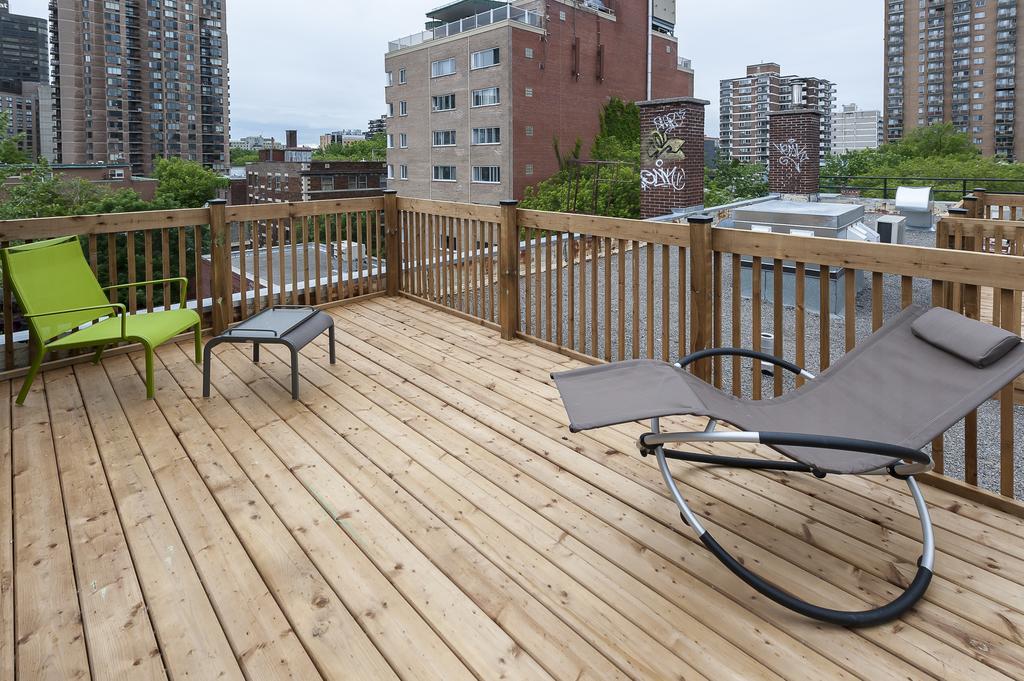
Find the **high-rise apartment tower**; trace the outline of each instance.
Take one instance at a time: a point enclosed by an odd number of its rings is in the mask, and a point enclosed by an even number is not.
[[[822,112],[821,121],[820,153],[822,159],[831,152],[833,115],[836,98],[834,83],[821,78],[790,75],[781,75],[780,65],[772,62],[746,66],[746,77],[720,80],[720,158],[735,159],[741,162],[767,164],[769,157],[769,113],[804,108],[813,109]]]
[[[884,4],[885,20],[885,137],[888,142],[898,140],[913,129],[937,123],[952,122],[956,129],[967,134],[986,156],[996,155],[1019,161],[1024,157],[1024,136],[1015,134],[1015,111],[1024,95],[1017,86],[1016,57],[1022,53],[1023,32],[1017,32],[1017,16],[1023,0],[886,0]]]
[[[229,163],[228,58],[225,0],[50,0],[50,31],[58,154],[61,163],[94,163],[129,162],[134,174],[149,174],[157,157],[182,157],[226,173]]]

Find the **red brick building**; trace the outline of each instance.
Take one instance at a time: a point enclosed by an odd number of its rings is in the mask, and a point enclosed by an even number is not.
[[[674,35],[675,1],[657,0],[654,15],[648,16],[648,2],[620,0],[519,0],[510,4],[488,0],[460,0],[428,13],[429,30],[391,42],[386,57],[390,186],[404,196],[486,203],[523,195],[526,187],[544,180],[559,169],[552,142],[557,139],[564,153],[572,149],[577,139],[582,140],[584,158],[599,127],[599,112],[612,96],[629,101],[693,96],[693,74],[689,60],[681,58]]]
[[[297,146],[297,131],[286,131],[286,146],[282,149],[265,149],[260,151],[260,161],[245,165],[247,203],[299,202],[312,200],[354,198],[382,195],[386,182],[384,162],[348,161],[327,161],[313,160],[313,150]]]

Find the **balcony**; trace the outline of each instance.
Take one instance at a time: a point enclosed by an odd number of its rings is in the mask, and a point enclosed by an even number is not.
[[[611,359],[673,356],[737,334],[723,311],[762,309],[727,286],[745,257],[771,263],[772,257],[879,274],[868,279],[912,298],[919,285],[942,300],[949,285],[1000,289],[1005,303],[1024,280],[1024,260],[1012,256],[859,243],[712,228],[698,238],[695,225],[598,218],[388,197],[0,223],[0,240],[81,233],[88,258],[122,251],[129,239],[159,260],[95,266],[100,278],[151,278],[145,267],[189,277],[189,302],[216,331],[273,303],[322,305],[336,319],[338,364],[328,364],[326,338],[302,352],[300,400],[290,400],[288,357],[265,346],[259,363],[231,344],[213,352],[213,396],[201,398],[201,373],[186,342],[157,352],[155,401],[145,400],[142,356],[131,348],[110,351],[99,365],[64,356],[45,368],[23,408],[11,404],[26,358],[23,332],[5,327],[0,422],[5,438],[0,462],[0,679],[95,678],[497,679],[1010,678],[1024,666],[1024,506],[937,473],[923,480],[937,534],[936,578],[924,601],[897,624],[855,631],[811,623],[753,595],[686,532],[652,462],[635,454],[639,423],[573,435],[548,374]],[[913,501],[901,483],[883,476],[814,478],[694,467],[677,471],[717,531],[782,587],[835,607],[863,607],[892,598],[914,572],[919,539]],[[777,340],[816,369],[829,366],[830,329],[799,308],[799,330]],[[773,380],[720,363],[706,367],[708,380],[778,394]],[[126,302],[134,314],[156,309],[166,293],[146,288]],[[771,457],[764,447],[742,445],[717,451]],[[678,428],[702,429],[705,419],[668,418]],[[846,350],[864,337],[847,327]],[[324,258],[294,260],[313,247]],[[877,300],[878,320],[895,312]],[[4,318],[15,317],[8,292]]]
[[[530,3],[528,7],[502,6],[464,18],[442,24],[432,29],[411,35],[389,42],[388,53],[429,42],[458,35],[475,29],[502,24],[512,23],[542,29],[544,16],[542,6],[538,3]]]

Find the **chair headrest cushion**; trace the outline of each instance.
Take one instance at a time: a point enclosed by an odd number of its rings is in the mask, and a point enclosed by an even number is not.
[[[926,342],[979,368],[984,368],[995,363],[1019,344],[1022,339],[1016,334],[979,321],[970,319],[945,308],[932,308],[912,322],[911,329],[913,334]]]

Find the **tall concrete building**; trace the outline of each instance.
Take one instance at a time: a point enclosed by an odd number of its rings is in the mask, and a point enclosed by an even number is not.
[[[1017,31],[1017,16],[1023,0],[886,0],[884,4],[885,20],[885,139],[897,141],[914,128],[951,121],[956,129],[967,134],[985,155],[1020,160],[1024,157],[1024,136],[1015,134],[1015,110],[1024,94],[1019,87],[1015,63],[1023,48],[1024,34]]]
[[[45,18],[11,14],[9,0],[0,0],[0,92],[20,92],[22,83],[38,83],[47,84],[49,80],[47,53],[47,23]]]
[[[228,55],[225,0],[50,0],[50,35],[53,64],[54,103],[59,161],[66,164],[129,162],[135,175],[150,174],[157,157],[182,157],[226,173],[229,165]]]
[[[45,152],[52,152],[53,122],[51,109],[45,100],[49,97],[49,73],[47,55],[47,26],[45,18],[13,14],[8,0],[0,0],[0,113],[5,114],[7,119],[6,135],[21,137],[20,148],[32,161],[40,156],[49,157]]]
[[[822,159],[831,152],[833,116],[836,97],[834,84],[822,78],[781,74],[781,67],[774,62],[747,66],[745,77],[720,80],[720,158],[738,160],[745,163],[761,163],[767,165],[770,154],[769,143],[769,113],[807,108],[821,112],[820,154]]]
[[[855,104],[842,105],[842,110],[834,114],[832,144],[832,153],[841,154],[852,151],[877,148],[883,140],[883,125],[881,112],[877,110],[862,110]]]
[[[559,171],[553,143],[557,139],[563,154],[571,151],[577,139],[582,141],[584,159],[599,128],[599,113],[611,96],[630,101],[693,95],[693,74],[689,60],[681,59],[674,35],[675,0],[657,0],[649,17],[647,3],[634,0],[517,0],[511,4],[492,0],[457,0],[428,13],[427,31],[392,41],[385,56],[389,186],[406,196],[484,203],[522,197],[526,189]]]

